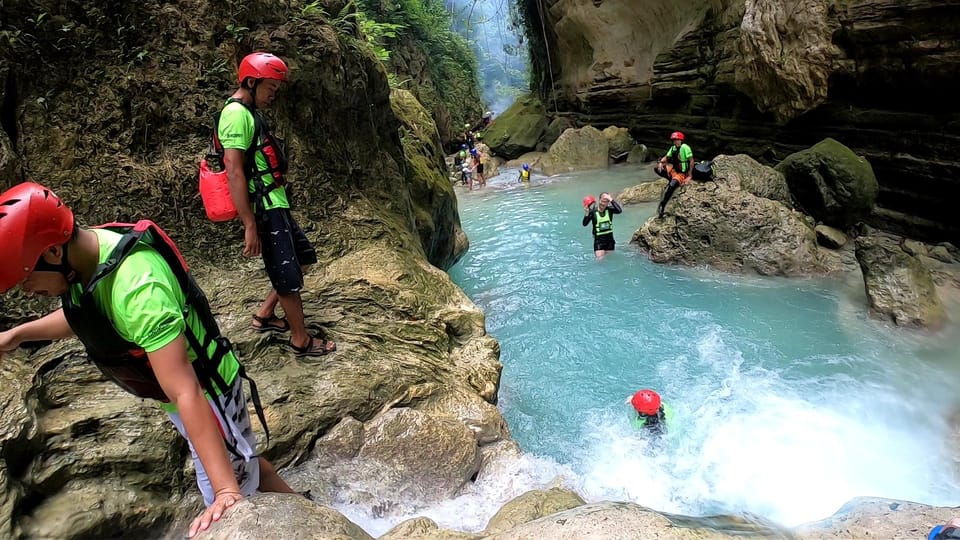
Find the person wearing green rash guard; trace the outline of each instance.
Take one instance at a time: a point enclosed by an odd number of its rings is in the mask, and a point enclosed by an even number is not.
[[[252,318],[251,327],[258,332],[290,333],[288,345],[297,357],[322,356],[336,351],[335,343],[307,331],[301,295],[304,285],[304,270],[317,262],[316,251],[292,215],[286,189],[285,175],[287,164],[282,145],[270,129],[261,111],[273,103],[282,85],[288,78],[288,66],[279,58],[269,53],[257,52],[243,57],[238,70],[239,87],[227,102],[220,115],[217,136],[224,150],[224,160],[231,196],[244,227],[244,242],[243,255],[249,257],[261,256],[272,287]],[[284,318],[277,317],[275,310],[278,304],[283,308]]]
[[[631,424],[636,429],[657,435],[663,435],[670,426],[673,415],[672,411],[661,399],[658,393],[649,389],[643,389],[634,394],[629,401],[633,409],[631,416]]]
[[[132,395],[157,402],[181,435],[188,441],[196,472],[197,483],[207,507],[190,525],[190,537],[219,519],[226,510],[257,491],[293,492],[267,460],[259,456],[241,380],[248,379],[228,340],[221,333],[204,294],[191,276],[174,242],[155,224],[147,220],[132,224],[111,224],[95,228],[80,228],[71,209],[49,188],[27,181],[0,194],[0,281],[0,295],[19,285],[25,293],[60,298],[62,308],[0,333],[0,359],[23,344],[78,337],[86,352],[86,358],[110,380]],[[250,381],[251,395],[259,418],[266,426],[255,385]]]

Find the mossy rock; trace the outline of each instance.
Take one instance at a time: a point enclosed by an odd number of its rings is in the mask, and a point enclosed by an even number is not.
[[[527,152],[534,150],[545,131],[547,127],[547,121],[542,103],[537,98],[529,96],[518,100],[500,116],[494,122],[484,133],[484,141],[488,144],[495,154],[506,159],[514,159]]]
[[[808,149],[790,155],[775,168],[785,176],[791,193],[799,207],[818,221],[845,230],[869,215],[878,195],[879,187],[872,168],[867,161],[839,142],[831,138],[827,138]]]

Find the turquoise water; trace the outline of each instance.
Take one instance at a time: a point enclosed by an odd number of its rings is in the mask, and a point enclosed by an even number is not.
[[[960,409],[960,323],[934,335],[899,330],[867,318],[860,274],[828,279],[781,279],[731,275],[712,271],[654,264],[628,244],[630,236],[654,211],[656,202],[629,207],[613,222],[619,249],[599,262],[593,256],[590,229],[581,226],[583,195],[619,190],[654,177],[648,170],[619,166],[606,171],[551,178],[535,177],[531,186],[515,184],[516,172],[509,170],[472,193],[457,187],[462,222],[471,242],[470,250],[449,274],[486,313],[486,330],[500,342],[504,367],[498,403],[524,453],[518,457],[507,455],[486,461],[476,482],[468,483],[456,498],[438,504],[390,497],[377,486],[345,482],[330,503],[376,538],[408,517],[425,516],[450,529],[480,531],[505,502],[529,490],[559,485],[576,490],[588,501],[613,500],[632,501],[657,510],[694,516],[748,512],[788,526],[828,517],[854,496],[879,496],[947,506],[960,505],[960,449],[950,447],[947,415]],[[653,445],[629,426],[627,397],[642,386],[657,389],[675,410],[675,422],[660,444]],[[310,462],[286,474],[299,489],[322,487]],[[960,301],[949,302],[952,321],[960,321]],[[369,493],[381,493],[372,504]]]
[[[648,171],[623,166],[607,171],[547,179],[535,178],[530,187],[511,184],[517,173],[508,171],[477,192],[458,192],[462,222],[471,242],[470,250],[449,274],[486,313],[487,331],[501,343],[504,368],[499,403],[517,442],[528,455],[513,474],[533,485],[557,474],[591,500],[630,500],[656,509],[687,514],[751,512],[789,526],[826,517],[854,496],[883,496],[939,505],[960,505],[956,457],[947,444],[949,411],[960,404],[960,332],[956,323],[934,336],[902,331],[867,318],[860,275],[826,279],[784,279],[736,276],[713,271],[653,264],[629,244],[630,235],[654,212],[656,203],[628,207],[615,219],[616,253],[596,262],[589,229],[581,226],[583,195],[619,190],[654,177]],[[629,428],[626,398],[642,387],[656,388],[674,408],[677,421],[660,446],[654,447]],[[960,320],[956,303],[949,304],[953,321]]]

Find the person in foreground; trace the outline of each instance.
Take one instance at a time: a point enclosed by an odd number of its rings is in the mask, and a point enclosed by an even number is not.
[[[618,202],[614,200],[609,193],[603,192],[600,197],[599,204],[591,195],[583,199],[585,216],[582,221],[583,227],[591,224],[594,238],[594,251],[597,259],[602,259],[606,253],[615,251],[615,242],[613,234],[613,220],[612,215],[622,213],[622,209]]]
[[[258,455],[242,387],[246,375],[229,342],[221,336],[204,294],[192,279],[174,243],[152,222],[142,221],[134,225],[112,224],[88,230],[77,226],[71,209],[50,190],[30,181],[17,185],[0,195],[0,251],[5,255],[0,266],[0,295],[19,284],[26,293],[60,297],[63,307],[45,316],[0,333],[0,357],[27,342],[78,337],[86,348],[88,359],[121,388],[139,397],[156,400],[179,432],[189,443],[206,509],[190,525],[189,536],[206,529],[236,503],[256,491],[293,492],[268,461]],[[250,386],[259,418],[266,428],[255,385]]]
[[[631,423],[634,428],[656,435],[661,435],[665,433],[672,419],[672,410],[663,403],[659,394],[653,390],[643,389],[632,395],[628,400],[635,414],[631,414]]]
[[[928,536],[928,540],[955,540],[960,539],[960,517],[951,520],[945,524],[935,526],[930,532]]]
[[[315,250],[291,214],[285,179],[287,163],[283,148],[259,111],[273,103],[283,82],[287,80],[288,68],[280,58],[268,53],[258,52],[245,56],[239,67],[239,87],[227,101],[219,117],[217,137],[224,150],[224,161],[231,197],[245,229],[243,255],[250,257],[261,255],[272,287],[253,319],[252,327],[259,332],[290,332],[289,345],[297,357],[320,356],[336,351],[336,345],[331,341],[309,334],[306,327],[301,294],[304,284],[304,269],[318,261]],[[283,308],[285,318],[278,318],[274,312],[278,304]]]
[[[672,145],[665,155],[659,160],[655,169],[658,175],[670,180],[658,207],[658,217],[663,218],[665,207],[678,186],[686,185],[690,181],[694,166],[694,159],[692,149],[684,141],[685,135],[678,131],[671,134]]]

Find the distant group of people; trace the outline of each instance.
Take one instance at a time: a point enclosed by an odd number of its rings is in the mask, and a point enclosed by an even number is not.
[[[482,140],[482,133],[476,132],[468,122],[464,127],[460,149],[454,157],[454,171],[460,175],[461,184],[467,186],[469,190],[473,190],[475,181],[478,187],[486,186],[485,161],[490,157],[490,149]],[[491,117],[493,113],[488,113]],[[484,118],[488,118],[485,114]]]

